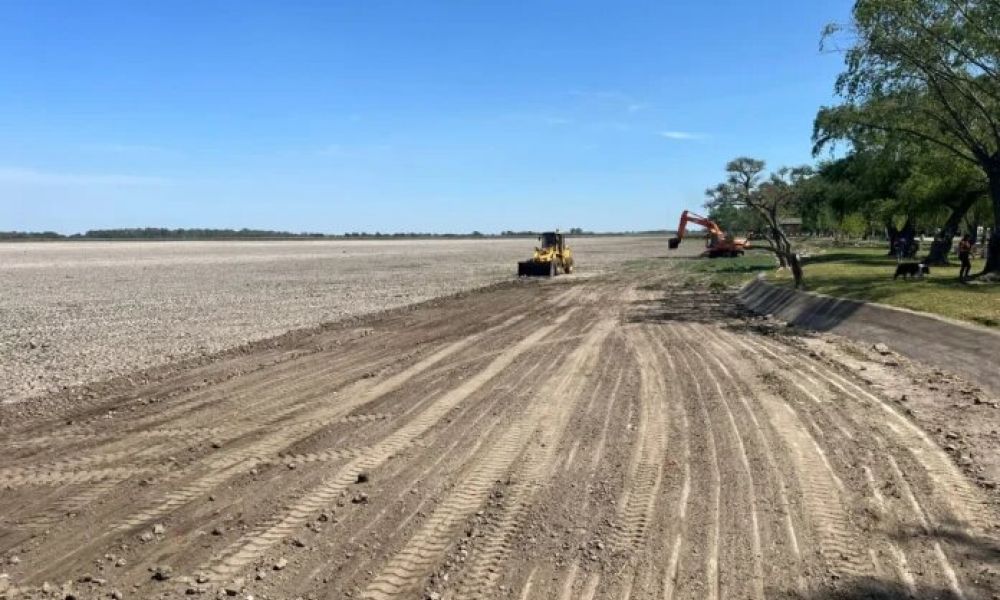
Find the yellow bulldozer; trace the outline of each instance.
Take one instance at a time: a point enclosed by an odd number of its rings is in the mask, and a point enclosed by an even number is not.
[[[532,258],[518,263],[518,277],[544,277],[555,276],[560,272],[568,274],[573,272],[573,258],[571,249],[566,245],[564,234],[557,232],[545,232],[539,236],[540,246],[535,248]]]

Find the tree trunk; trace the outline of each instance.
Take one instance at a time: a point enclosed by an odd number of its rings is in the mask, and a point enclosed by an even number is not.
[[[934,239],[932,243],[927,256],[924,261],[927,265],[937,265],[946,266],[951,264],[948,259],[956,232],[953,230],[943,230],[939,237]]]
[[[949,265],[948,255],[951,250],[954,238],[958,234],[962,220],[980,196],[969,193],[959,204],[953,208],[940,233],[933,241],[925,261],[928,265]]]
[[[916,224],[911,216],[907,216],[906,220],[902,228],[897,229],[891,219],[886,225],[886,231],[889,243],[887,256],[895,256],[896,252],[896,242],[900,237],[904,237],[908,240],[913,240],[915,235],[915,230]]]
[[[804,285],[803,276],[803,272],[800,260],[798,254],[789,252],[788,261],[790,265],[796,288],[801,289]]]
[[[987,174],[989,182],[990,195],[993,212],[993,225],[991,235],[988,243],[986,255],[986,264],[982,273],[983,274],[991,273],[1000,275],[1000,164],[997,164],[994,169],[989,170]]]

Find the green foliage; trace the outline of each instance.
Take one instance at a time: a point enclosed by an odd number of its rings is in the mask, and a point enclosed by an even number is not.
[[[854,212],[843,216],[837,225],[837,231],[844,237],[855,239],[862,237],[868,229],[869,223],[862,214]]]
[[[836,90],[847,101],[841,106],[822,110],[817,121],[817,141],[821,143],[833,138],[870,141],[896,136],[929,142],[975,164],[1000,153],[1000,6],[996,0],[856,0],[851,27],[828,27],[826,41],[835,41],[840,33],[848,33],[851,43],[845,54],[846,70],[837,79]]]
[[[767,174],[765,161],[750,157],[739,157],[726,163],[726,180],[705,191],[708,198],[706,205],[710,211],[736,211],[733,215],[755,220],[759,225],[754,231],[754,239],[768,244],[764,246],[755,242],[755,246],[774,253],[781,267],[790,267],[795,277],[796,285],[802,285],[802,275],[797,253],[781,225],[782,218],[799,214],[805,187],[813,172],[811,167],[805,166],[793,168],[783,167]]]
[[[0,240],[41,240],[60,239],[64,237],[63,235],[56,232],[49,231],[41,232],[0,231]]]
[[[893,149],[902,144],[919,144],[979,169],[982,177],[988,181],[992,207],[994,231],[985,271],[1000,272],[1000,0],[855,0],[850,27],[830,26],[824,40],[836,42],[842,33],[850,36],[845,56],[846,70],[837,78],[836,89],[845,102],[839,106],[822,108],[816,119],[813,135],[817,150],[836,140],[847,140],[855,149]],[[913,178],[904,197],[921,204],[915,208],[931,214],[949,230],[976,203],[975,191],[955,192],[956,183],[939,171],[926,178]]]

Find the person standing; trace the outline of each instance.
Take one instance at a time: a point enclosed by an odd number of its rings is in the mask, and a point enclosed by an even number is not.
[[[896,259],[898,263],[902,262],[904,255],[906,244],[905,237],[899,236],[896,240],[893,248]]]
[[[960,264],[959,279],[964,282],[969,276],[971,269],[971,256],[973,249],[973,244],[968,235],[964,235],[959,243],[958,248],[958,253]]]

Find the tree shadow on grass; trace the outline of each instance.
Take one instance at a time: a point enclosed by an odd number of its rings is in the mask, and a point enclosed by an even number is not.
[[[804,259],[804,265],[837,262],[873,265],[896,263],[892,256],[885,253],[873,253],[829,252],[831,253],[816,254]]]
[[[806,277],[807,289],[817,290],[824,294],[875,302],[881,302],[895,298],[902,290],[918,291],[922,289],[928,292],[947,291],[960,291],[964,294],[979,296],[995,294],[995,290],[987,286],[967,285],[948,277],[931,277],[904,279],[893,279],[891,272],[884,274],[842,276],[810,275],[807,270]],[[902,286],[916,286],[908,288]]]
[[[715,263],[704,269],[700,269],[699,272],[721,274],[744,274],[768,271],[772,271],[776,268],[774,264],[754,264],[740,263],[732,262],[734,263],[724,264]]]

